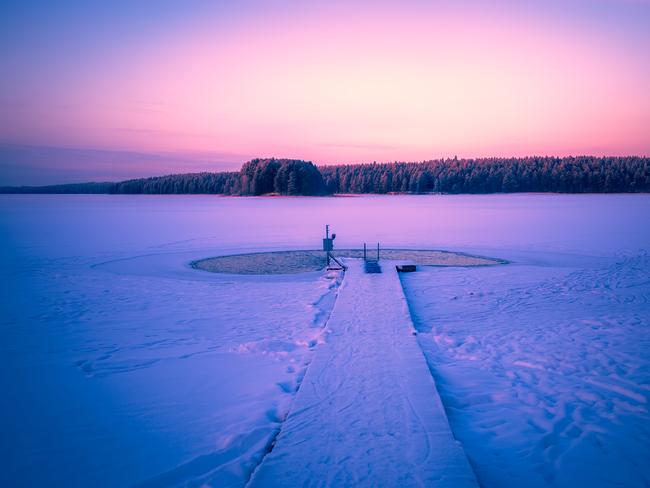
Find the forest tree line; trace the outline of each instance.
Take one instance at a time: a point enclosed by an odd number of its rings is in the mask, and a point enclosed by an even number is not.
[[[650,192],[650,157],[585,157],[547,157],[462,159],[444,159],[410,163],[404,162],[316,166],[311,162],[288,159],[254,159],[244,164],[239,172],[203,172],[134,179],[120,182],[68,184],[37,187],[0,187],[0,193],[79,193],[146,194],[299,195],[323,195],[339,193],[497,193],[530,192],[591,193],[629,192]]]
[[[417,163],[399,163],[328,166],[320,168],[329,193],[500,193],[523,192],[554,192],[569,193],[650,192],[650,158],[638,157],[527,157],[522,158],[450,159],[433,160]]]

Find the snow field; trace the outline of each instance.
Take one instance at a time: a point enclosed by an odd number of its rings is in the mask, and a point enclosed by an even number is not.
[[[75,257],[23,261],[21,266],[29,269],[28,285],[18,275],[4,292],[18,295],[24,284],[31,292],[18,300],[3,303],[3,393],[10,401],[2,403],[3,433],[1,444],[5,468],[0,473],[1,485],[120,486],[138,484],[145,486],[196,483],[218,486],[243,486],[276,433],[323,332],[323,326],[331,310],[340,279],[336,273],[271,278],[260,281],[202,273],[186,266],[194,253],[165,253],[86,264]]]
[[[588,267],[547,266],[520,264],[492,268],[430,270],[402,277],[418,332],[418,340],[425,353],[455,433],[465,449],[483,487],[609,486],[644,487],[650,483],[647,461],[650,457],[650,355],[650,257],[645,253],[600,261]]]

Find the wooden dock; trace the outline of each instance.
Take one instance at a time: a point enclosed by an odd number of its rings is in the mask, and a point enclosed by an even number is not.
[[[342,486],[404,487],[417,486],[458,488],[478,486],[463,449],[453,436],[433,379],[415,337],[413,325],[394,263],[386,261],[384,273],[365,273],[363,260],[348,260],[349,266],[327,328],[326,341],[318,347],[275,443],[251,478],[250,487]]]

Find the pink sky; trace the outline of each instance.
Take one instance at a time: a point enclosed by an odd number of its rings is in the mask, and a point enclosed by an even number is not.
[[[347,3],[306,2],[283,8],[276,2],[259,2],[215,12],[206,8],[175,21],[173,13],[146,29],[117,25],[115,33],[105,26],[96,36],[88,25],[71,30],[68,37],[54,33],[39,39],[14,43],[2,72],[11,74],[2,83],[0,138],[1,143],[179,154],[221,154],[236,164],[251,156],[299,157],[321,163],[428,159],[456,155],[460,157],[587,154],[650,155],[650,61],[649,6],[644,2],[497,2],[488,7],[476,2],[410,2]],[[48,42],[62,45],[56,54],[49,52]]]

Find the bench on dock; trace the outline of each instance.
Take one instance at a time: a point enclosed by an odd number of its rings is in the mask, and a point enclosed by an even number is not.
[[[405,264],[401,265],[397,265],[396,268],[397,272],[403,273],[408,272],[414,272],[418,269],[417,268],[415,264]]]

